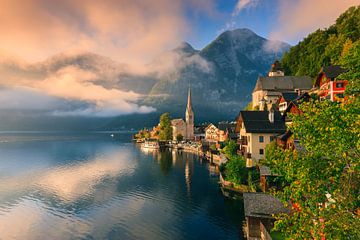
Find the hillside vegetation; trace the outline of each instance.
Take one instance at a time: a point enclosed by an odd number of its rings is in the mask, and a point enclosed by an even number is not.
[[[348,52],[355,42],[360,42],[360,6],[352,7],[338,17],[335,24],[326,29],[320,30],[320,29],[310,34],[302,41],[297,45],[291,48],[290,51],[285,54],[282,59],[282,64],[287,75],[298,75],[296,76],[307,75],[313,77],[317,75],[322,66],[333,64],[339,64],[340,57]]]

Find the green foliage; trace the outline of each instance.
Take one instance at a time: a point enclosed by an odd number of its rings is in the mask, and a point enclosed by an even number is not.
[[[233,155],[226,164],[225,171],[225,176],[226,180],[233,182],[237,184],[245,184],[247,183],[248,175],[248,171],[246,167],[246,163],[244,158],[241,156],[237,155]]]
[[[256,191],[260,188],[258,184],[260,180],[260,175],[259,171],[255,168],[251,168],[253,169],[247,169],[248,173],[248,177],[247,182],[249,187],[252,191]]]
[[[176,139],[179,143],[180,142],[183,140],[183,135],[179,133],[178,135],[177,133]]]
[[[342,79],[346,79],[349,81],[348,85],[346,89],[346,94],[349,96],[355,96],[353,97],[359,96],[360,92],[360,40],[351,45],[352,47],[347,50],[343,55],[340,60],[341,65],[348,70],[346,73],[340,75],[338,78]]]
[[[160,116],[160,128],[159,139],[162,140],[172,140],[172,132],[171,121],[169,113],[165,113]]]
[[[359,226],[360,222],[358,213],[360,206],[360,180],[359,176],[360,164],[360,112],[359,101],[354,97],[349,97],[347,101],[341,103],[326,101],[311,101],[300,105],[303,115],[292,115],[293,123],[291,127],[295,139],[299,139],[304,150],[300,152],[289,150],[283,151],[271,145],[266,150],[267,154],[266,159],[268,165],[276,172],[282,175],[289,184],[282,191],[277,193],[284,201],[292,203],[292,214],[280,216],[275,225],[276,229],[284,232],[290,239],[319,239],[323,237],[327,239],[356,239],[360,234]]]
[[[142,129],[136,134],[135,135],[135,139],[141,139],[150,138],[150,134],[149,129],[148,131],[145,127],[144,129]]]
[[[337,19],[336,23],[327,29],[315,31],[309,35],[297,45],[291,48],[289,52],[284,55],[282,59],[282,66],[284,67],[286,75],[307,75],[313,77],[317,76],[318,73],[322,66],[332,64],[339,64],[339,59],[344,50],[349,47],[349,43],[357,41],[360,39],[360,6],[356,7],[351,7]]]
[[[212,144],[210,147],[210,149],[215,151],[216,149],[217,151],[217,148],[215,144]]]
[[[228,158],[230,159],[233,155],[236,155],[238,147],[235,141],[231,140],[229,141],[228,141],[225,147],[224,147],[222,151],[227,157]]]

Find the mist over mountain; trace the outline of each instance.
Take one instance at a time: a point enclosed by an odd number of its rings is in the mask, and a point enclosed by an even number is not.
[[[183,117],[185,109],[187,89],[191,85],[196,121],[216,121],[226,119],[233,119],[240,109],[244,107],[251,99],[251,93],[258,75],[266,74],[272,62],[291,47],[286,43],[270,41],[257,35],[249,29],[239,29],[224,32],[202,50],[196,50],[189,43],[183,42],[176,48],[160,55],[140,69],[97,54],[87,52],[58,54],[44,61],[30,64],[17,59],[0,57],[0,117],[1,121],[0,130],[53,130],[76,129],[87,130],[138,128],[155,124],[162,111],[169,111],[173,117]],[[66,91],[59,91],[61,84],[67,85]]]

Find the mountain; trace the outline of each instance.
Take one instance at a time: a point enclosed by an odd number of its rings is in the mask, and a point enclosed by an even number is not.
[[[270,41],[257,35],[249,29],[237,29],[224,32],[202,50],[195,50],[189,43],[183,42],[177,47],[161,54],[154,59],[140,73],[125,63],[119,63],[109,58],[89,52],[69,53],[58,54],[44,61],[30,64],[16,59],[11,59],[0,56],[0,86],[5,87],[17,86],[34,87],[36,82],[42,81],[41,89],[47,88],[52,84],[58,84],[67,79],[68,75],[74,74],[72,81],[81,86],[84,92],[89,87],[97,86],[112,93],[116,91],[135,93],[137,97],[123,100],[131,104],[127,107],[142,106],[151,106],[157,111],[146,114],[135,113],[114,117],[104,117],[99,119],[90,114],[86,116],[73,117],[78,113],[89,113],[88,109],[96,109],[98,103],[81,98],[76,100],[67,97],[66,92],[54,99],[47,96],[38,96],[31,92],[30,97],[36,96],[41,107],[47,102],[45,110],[36,105],[36,111],[30,111],[21,105],[27,105],[26,94],[23,94],[23,102],[12,102],[9,107],[15,104],[16,108],[0,109],[0,117],[1,121],[0,130],[13,130],[18,125],[24,130],[60,130],[73,128],[78,129],[115,129],[149,127],[156,123],[160,114],[165,111],[169,111],[172,117],[184,117],[187,90],[190,85],[193,93],[193,102],[196,122],[207,121],[217,121],[227,119],[233,119],[236,115],[251,99],[251,93],[258,76],[266,74],[274,60],[281,57],[290,47],[287,43]],[[0,101],[6,102],[13,95],[0,97]],[[66,117],[57,113],[68,112],[76,114]],[[104,103],[110,106],[109,111],[112,111],[113,102]],[[86,74],[86,80],[81,78]],[[50,88],[58,94],[55,88]],[[117,93],[118,98],[123,96]],[[21,89],[21,94],[26,90]],[[74,86],[68,86],[70,90]],[[101,101],[100,106],[105,104]]]
[[[211,120],[230,119],[234,118],[238,111],[250,101],[251,97],[251,93],[258,76],[266,74],[274,60],[279,57],[291,47],[286,43],[270,41],[257,35],[249,29],[239,29],[224,32],[202,50],[198,51],[192,48],[190,44],[184,42],[178,47],[171,51],[159,57],[156,61],[161,63],[163,58],[169,61],[175,61],[171,64],[177,67],[162,76],[158,82],[154,85],[149,95],[143,103],[149,105],[154,106],[161,111],[169,111],[176,116],[182,116],[183,114],[188,86],[191,85],[193,96],[194,107],[198,121]],[[276,50],[269,50],[269,46],[274,46]]]

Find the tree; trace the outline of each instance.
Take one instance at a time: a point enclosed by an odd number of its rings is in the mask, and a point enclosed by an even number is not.
[[[172,140],[172,131],[170,115],[169,113],[165,113],[160,116],[160,128],[159,139],[162,140]]]
[[[225,167],[225,177],[227,181],[230,181],[237,184],[246,184],[248,180],[248,171],[246,167],[246,163],[245,159],[241,156],[237,155],[233,155],[226,164]]]
[[[235,141],[231,140],[229,141],[228,141],[226,145],[223,149],[224,150],[222,150],[225,155],[230,159],[233,155],[236,155],[238,147]]]
[[[178,135],[177,133],[176,139],[179,143],[180,142],[183,140],[183,135],[179,133]]]
[[[360,203],[360,191],[359,187],[360,181],[359,173],[360,163],[359,159],[360,155],[360,123],[359,119],[360,113],[359,102],[355,96],[348,96],[347,100],[343,102],[318,101],[314,100],[300,104],[303,115],[292,115],[293,123],[290,128],[293,133],[295,139],[299,139],[303,150],[299,151],[287,150],[283,151],[277,148],[271,148],[267,149],[266,161],[273,171],[283,175],[288,184],[283,190],[276,193],[284,202],[291,204],[292,213],[288,215],[279,215],[274,228],[282,231],[291,239],[356,239],[360,234],[360,221],[359,217]]]

